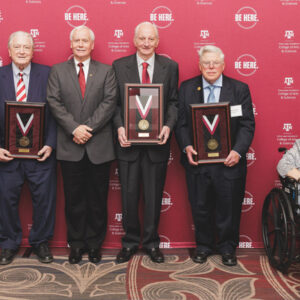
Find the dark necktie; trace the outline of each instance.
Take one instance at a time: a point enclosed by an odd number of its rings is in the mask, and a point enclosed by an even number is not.
[[[83,67],[83,63],[78,63],[79,68],[80,68],[78,76],[79,83],[82,95],[82,98],[84,98],[85,90],[85,85],[86,85],[85,81],[85,77]]]
[[[147,69],[149,65],[148,63],[144,62],[142,64],[143,68],[142,73],[142,82],[143,84],[147,83],[151,83],[150,80],[150,79]]]

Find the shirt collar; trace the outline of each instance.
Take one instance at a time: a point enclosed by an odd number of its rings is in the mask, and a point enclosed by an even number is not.
[[[90,62],[91,58],[89,56],[89,58],[82,62],[84,66],[88,66]],[[78,66],[78,62],[79,63],[81,62],[76,59],[75,58],[74,56],[74,60],[75,66]]]
[[[149,65],[150,66],[154,66],[155,54],[154,54],[147,60],[146,61],[144,60],[136,53],[137,59],[137,63],[139,67],[143,62],[147,62]]]
[[[14,63],[13,61],[12,63],[12,69],[15,76],[18,76],[20,72],[21,72],[26,75],[29,76],[31,68],[31,63],[22,70],[19,69]]]
[[[215,87],[220,87],[221,89],[223,81],[223,76],[221,73],[221,75],[212,85],[217,86]],[[212,84],[209,83],[207,82],[203,76],[202,75],[203,84],[203,88],[206,88]]]

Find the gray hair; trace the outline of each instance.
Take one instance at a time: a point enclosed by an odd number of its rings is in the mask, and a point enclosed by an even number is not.
[[[9,37],[8,42],[8,47],[9,49],[12,45],[12,42],[15,37],[19,35],[23,35],[29,38],[31,43],[32,48],[34,48],[34,40],[31,34],[27,32],[23,31],[15,31],[17,32],[13,32]]]
[[[211,53],[215,53],[219,55],[223,63],[224,61],[225,56],[222,50],[218,47],[211,45],[208,45],[201,47],[199,51],[198,52],[199,58],[201,62],[201,60],[204,54],[209,52]]]
[[[93,42],[95,39],[95,35],[93,31],[88,27],[84,25],[79,25],[81,26],[78,26],[74,28],[73,29],[70,33],[70,40],[72,41],[74,33],[75,33],[75,31],[83,29],[87,29],[88,30],[90,35],[90,38]]]
[[[147,21],[143,22],[142,22],[138,24],[135,28],[134,33],[134,38],[138,37],[137,36],[137,34],[139,30],[142,25],[151,25],[153,28],[155,32],[156,38],[159,39],[159,35],[157,27],[155,24]]]

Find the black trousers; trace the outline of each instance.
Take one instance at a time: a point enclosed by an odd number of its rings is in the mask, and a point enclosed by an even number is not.
[[[8,169],[2,168],[0,171],[0,224],[1,222],[0,245],[2,248],[17,249],[20,245],[22,241],[22,228],[19,216],[19,205],[21,190],[26,179],[31,193],[32,200],[33,212],[32,220],[33,222],[29,237],[29,241],[30,245],[35,246],[52,238],[54,230],[55,220],[56,190],[56,161],[51,157],[52,163],[36,163],[29,160],[20,160],[19,165],[15,168]]]
[[[91,163],[86,153],[81,161],[76,162],[64,161],[60,161],[62,172],[65,197],[65,210],[67,229],[67,239],[70,246],[78,248],[100,248],[104,240],[107,227],[107,201],[109,178],[109,174],[111,162],[104,163],[98,165]]]
[[[217,245],[217,250],[221,253],[234,252],[239,242],[239,231],[241,210],[245,189],[246,173],[244,176],[236,178],[229,178],[224,176],[223,171],[226,167],[222,165],[209,165],[207,166],[199,166],[203,169],[199,173],[186,172],[186,176],[189,198],[192,210],[192,213],[195,226],[195,237],[198,250],[211,252]],[[217,243],[214,241],[217,234]]]
[[[141,228],[139,218],[139,205],[141,186],[143,186],[144,210],[144,219],[142,244],[144,248],[148,248],[159,247],[160,238],[157,231],[159,223],[160,214],[163,190],[166,176],[167,162],[163,162],[155,163],[150,160],[146,151],[141,151],[137,160],[128,162],[126,161],[119,160],[119,173],[122,191],[122,198],[123,226],[125,234],[122,240],[123,247],[131,248],[139,246],[141,237]]]

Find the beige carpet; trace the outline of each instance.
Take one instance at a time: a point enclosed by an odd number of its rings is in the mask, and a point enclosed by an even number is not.
[[[28,258],[17,257],[12,264],[0,267],[0,299],[10,300],[15,299],[43,300],[48,299],[58,300],[63,299],[89,299],[118,300],[124,299],[141,300],[190,300],[199,299],[203,300],[216,299],[224,300],[245,299],[285,299],[289,300],[300,299],[300,265],[293,265],[287,275],[283,275],[270,267],[262,250],[248,249],[242,249],[238,251],[238,265],[234,267],[224,267],[218,255],[210,256],[206,264],[196,264],[190,259],[188,249],[164,250],[166,262],[162,264],[155,264],[140,251],[129,263],[115,264],[115,252],[108,251],[104,252],[102,262],[96,265],[89,263],[86,256],[79,265],[70,265],[67,261],[67,255],[55,255],[55,261],[50,264],[43,264],[38,262],[34,255]]]

